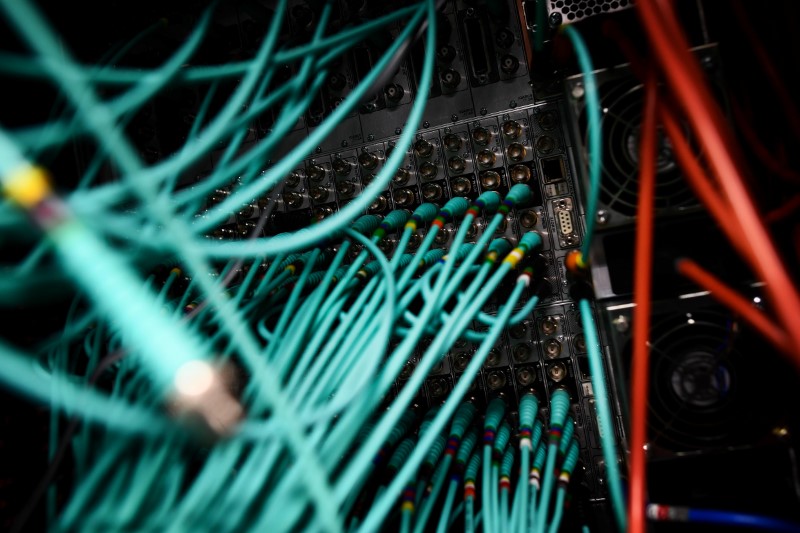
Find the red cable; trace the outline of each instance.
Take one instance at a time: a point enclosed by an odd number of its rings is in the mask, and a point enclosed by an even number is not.
[[[688,278],[702,288],[710,292],[711,296],[740,316],[754,329],[762,335],[780,351],[787,354],[791,354],[791,346],[785,333],[778,328],[771,319],[758,309],[749,301],[690,259],[680,259],[676,265],[678,272]]]
[[[717,221],[727,237],[736,250],[752,264],[756,261],[752,256],[752,250],[744,237],[742,229],[737,217],[733,216],[731,207],[724,197],[715,189],[685,137],[681,127],[670,109],[662,104],[659,108],[659,117],[670,140],[676,158],[683,171],[688,182],[697,196],[711,214]]]
[[[800,298],[745,187],[737,162],[729,147],[735,146],[733,138],[722,125],[724,123],[721,111],[704,84],[699,66],[688,50],[688,43],[680,28],[670,3],[664,0],[653,2],[637,2],[636,6],[666,78],[694,129],[708,157],[711,168],[734,211],[740,219],[743,234],[753,252],[751,258],[755,260],[754,269],[767,284],[767,289],[780,319],[791,337],[794,357],[800,358]]]
[[[631,390],[630,485],[629,508],[629,530],[634,533],[645,533],[646,470],[647,417],[649,389],[649,323],[650,317],[653,250],[653,219],[656,167],[657,135],[656,125],[657,87],[655,73],[651,70],[645,83],[643,119],[641,131],[639,185],[636,227],[634,282],[633,339]]]
[[[730,241],[742,256],[748,257],[753,254],[744,238],[736,217],[730,217],[731,208],[725,199],[713,186],[711,181],[685,137],[683,129],[674,115],[671,107],[662,103],[658,108],[660,121],[664,126],[679,164],[686,175],[688,182],[696,195],[722,227]],[[646,79],[647,65],[644,59],[637,51],[630,40],[612,20],[603,27],[607,36],[615,40],[628,61],[633,74],[640,79]]]

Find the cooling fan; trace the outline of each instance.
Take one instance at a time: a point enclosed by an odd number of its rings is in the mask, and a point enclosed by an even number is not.
[[[679,452],[716,450],[731,447],[757,444],[780,421],[783,408],[779,396],[786,371],[781,369],[783,363],[764,341],[729,314],[715,307],[698,308],[684,305],[668,312],[655,314],[651,324],[650,343],[651,357],[648,426],[650,451],[654,456]],[[627,336],[622,351],[624,366],[629,367],[632,345],[630,336]]]
[[[637,209],[640,135],[644,90],[643,84],[634,77],[626,65],[597,72],[596,77],[602,110],[603,150],[603,166],[600,197],[600,209],[606,213],[602,227],[616,226],[634,221]],[[697,210],[699,206],[698,202],[686,181],[676,159],[670,141],[659,128],[656,168],[657,172],[654,204],[657,216],[663,216]],[[587,122],[584,98],[570,98],[571,110],[576,128],[576,144],[586,169]],[[581,95],[583,83],[583,76],[574,76],[567,79],[568,94]],[[702,158],[702,153],[689,128],[686,124],[683,131],[698,158]],[[700,59],[715,58],[713,47],[705,47],[694,50]],[[719,86],[714,82],[716,70],[708,73],[714,89]],[[715,59],[703,64],[714,65],[718,64]]]
[[[603,171],[600,200],[606,208],[627,217],[635,217],[637,206],[639,164],[640,129],[642,108],[643,85],[630,79],[604,83],[601,94],[603,140]],[[656,168],[657,174],[654,204],[658,211],[679,209],[695,206],[697,202],[685,181],[675,159],[669,139],[659,130]],[[585,142],[585,118],[583,112],[580,117]]]

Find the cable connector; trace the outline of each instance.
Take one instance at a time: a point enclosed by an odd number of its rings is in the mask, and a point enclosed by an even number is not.
[[[388,213],[380,223],[379,227],[373,232],[373,238],[380,240],[388,233],[395,231],[409,221],[410,213],[406,210],[400,209],[398,210],[394,210]]]
[[[501,199],[500,194],[495,191],[484,191],[473,203],[473,207],[480,211],[489,212],[489,213],[497,211],[500,205]]]
[[[521,238],[517,247],[515,248],[504,258],[503,263],[506,263],[510,265],[512,269],[516,267],[518,263],[522,260],[529,251],[542,245],[542,237],[538,232],[532,231],[533,232],[528,232]]]
[[[244,411],[241,405],[231,392],[234,379],[230,367],[216,367],[206,361],[196,359],[185,362],[175,373],[173,390],[168,405],[169,411],[177,418],[185,419],[190,425],[197,426],[204,435],[213,438],[223,437],[231,435],[243,417]]]
[[[3,191],[4,195],[25,209],[31,209],[48,197],[53,193],[50,183],[49,175],[42,167],[26,164],[12,172],[3,180]]]
[[[579,452],[578,442],[574,439],[570,441],[570,445],[566,457],[562,466],[562,470],[558,482],[564,485],[568,485],[573,471],[577,463]]]
[[[579,250],[572,250],[565,258],[565,268],[571,273],[577,276],[583,277],[587,275],[589,268],[588,260],[584,259],[583,253]]]
[[[442,207],[433,223],[442,227],[445,222],[462,217],[469,207],[469,203],[465,198],[459,197],[452,198]]]

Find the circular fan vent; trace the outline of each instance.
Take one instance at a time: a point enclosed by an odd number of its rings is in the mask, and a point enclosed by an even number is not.
[[[765,353],[760,340],[748,332],[739,334],[737,324],[725,315],[703,310],[699,313],[675,313],[656,320],[651,329],[651,377],[648,420],[650,445],[656,450],[684,451],[705,449],[740,444],[744,437],[757,435],[769,423],[772,394],[769,380],[762,379],[761,370],[769,366],[769,362],[755,364],[754,358],[763,359],[775,358],[772,354]],[[630,356],[630,346],[626,350]]]
[[[603,170],[600,200],[605,207],[627,216],[635,216],[637,210],[640,125],[642,120],[643,86],[633,79],[605,81],[600,84],[601,96],[603,140]],[[660,211],[696,206],[697,201],[687,184],[675,159],[671,145],[664,133],[659,130],[656,186],[655,195],[655,208]],[[586,112],[582,110],[580,118],[586,143]],[[690,131],[684,128],[694,150],[699,153],[695,143],[691,142]]]

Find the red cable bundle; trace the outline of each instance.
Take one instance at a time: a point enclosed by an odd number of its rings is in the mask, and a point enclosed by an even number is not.
[[[679,264],[679,271],[713,293],[718,299],[738,313],[800,366],[800,298],[786,270],[747,190],[735,149],[735,138],[726,127],[722,112],[705,84],[701,69],[694,58],[669,0],[645,0],[635,4],[668,87],[700,141],[716,183],[710,179],[692,152],[675,117],[666,106],[660,106],[660,117],[671,140],[677,157],[692,187],[722,228],[728,239],[766,285],[773,306],[783,328],[776,327],[739,295],[693,263],[684,261]],[[648,137],[655,128],[651,107],[655,91],[652,76],[648,78],[642,138],[639,203],[637,221],[635,287],[634,341],[631,408],[631,452],[629,528],[632,533],[645,533],[646,457],[644,447],[646,442],[649,356],[647,343],[649,320],[650,275],[652,259],[652,180],[654,176],[654,140]]]
[[[683,108],[684,114],[696,133],[708,158],[711,170],[719,183],[722,192],[731,208],[728,215],[735,213],[739,220],[743,239],[752,252],[745,257],[760,277],[766,282],[772,303],[791,340],[793,359],[800,365],[800,298],[745,187],[739,164],[732,151],[735,144],[733,137],[725,127],[722,112],[705,85],[700,68],[689,51],[689,46],[670,3],[665,0],[647,2],[637,2],[637,8],[665,77],[678,102]]]

